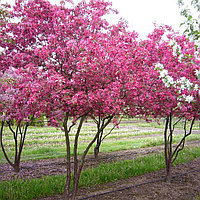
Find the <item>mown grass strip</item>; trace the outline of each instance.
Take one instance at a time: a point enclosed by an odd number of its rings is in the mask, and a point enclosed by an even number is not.
[[[36,133],[40,134],[41,133],[50,132],[54,133],[57,132],[61,132],[61,130],[57,128],[53,127],[44,127],[46,128],[42,127],[29,126],[28,128],[28,132],[31,134],[32,133]],[[7,127],[5,127],[4,130],[5,130],[5,134],[9,134],[10,133],[10,129]],[[14,128],[15,130],[15,127]]]
[[[26,138],[25,145],[46,144],[44,143],[59,143],[63,142],[64,144],[65,140],[64,133],[56,133],[58,134],[52,133],[43,133],[39,135],[33,134],[28,134]],[[162,134],[162,131],[148,131],[146,132],[132,131],[131,130],[129,131],[114,132],[107,137],[109,139],[115,138],[115,139],[136,137],[137,136],[145,136],[149,135]],[[7,145],[11,146],[15,144],[14,143],[13,136],[11,135],[4,137],[4,144]],[[87,136],[80,134],[80,139],[81,141],[85,141],[92,140],[94,136],[94,134],[90,134],[92,133],[88,134],[87,135]],[[71,137],[71,141],[74,141],[74,135],[71,134],[70,137]]]
[[[66,149],[65,144],[64,142],[60,143],[54,142],[43,141],[43,143],[38,142],[36,146],[36,144],[32,146],[26,146],[25,144],[24,149],[22,155],[22,161],[29,160],[45,159],[50,158],[55,158],[64,157],[66,154]],[[100,151],[103,152],[112,152],[114,151],[125,150],[143,148],[157,146],[162,145],[164,144],[163,137],[164,136],[158,136],[154,137],[148,137],[133,139],[128,139],[128,140],[125,138],[117,140],[105,140],[102,144]],[[78,151],[79,155],[83,153],[88,143],[84,142],[79,144]],[[199,140],[200,139],[200,135],[198,134],[194,134],[189,136],[186,140],[189,141]],[[9,145],[8,152],[9,157],[14,157],[13,153],[14,151],[14,147]],[[173,140],[174,144],[180,141],[182,137],[182,135],[176,135]],[[6,162],[3,154],[1,150],[0,152],[0,163],[4,163]],[[92,154],[93,152],[94,145],[93,145],[88,154]],[[73,148],[72,151],[73,153]]]
[[[100,166],[93,168],[89,168],[82,172],[79,187],[91,187],[95,185],[111,182],[122,179],[126,179],[130,177],[136,176],[165,168],[164,162],[164,158],[163,154],[154,154],[152,155],[138,158],[134,160],[128,160],[120,161],[112,163],[102,164]],[[63,192],[65,181],[65,175],[59,175],[55,176],[42,177],[42,179],[20,180],[16,180],[0,182],[0,199],[5,200],[28,200],[50,196],[55,194],[59,194]],[[175,164],[178,164],[190,161],[196,158],[200,157],[200,147],[194,147],[196,148],[186,149],[180,153],[177,159]]]
[[[142,122],[140,121],[137,123],[131,122],[132,120],[131,121],[130,119],[130,123],[123,123],[123,122],[119,125],[122,126],[132,126],[143,127],[156,128],[163,129],[165,125],[165,120],[163,119],[164,120],[160,120],[158,124],[158,122],[144,122],[146,121]],[[193,130],[200,130],[200,121],[196,121],[193,126]],[[184,121],[180,122],[180,123],[176,125],[176,128],[181,129],[183,129],[184,123]],[[186,127],[189,128],[190,126],[189,122]]]
[[[129,139],[128,142],[131,142],[133,145],[136,141],[136,144],[138,141],[143,143],[143,141],[145,142],[151,140],[163,140],[163,136],[162,135],[158,136],[154,136],[154,134],[158,134],[162,132],[157,132],[153,133],[149,132],[142,132],[144,133],[121,135],[115,135],[117,136],[111,135],[110,139],[114,138],[117,139],[119,140],[117,141],[121,141]],[[44,139],[45,138],[37,139],[27,139],[25,142],[25,147],[30,148],[31,144],[32,146],[39,145],[52,145],[62,143],[63,143],[64,146],[65,141],[64,137],[53,137],[49,136],[48,138]],[[15,146],[13,146],[13,141],[5,141],[4,144],[4,146],[9,146],[7,147],[11,149]],[[90,141],[93,137],[88,137],[90,136],[86,137],[85,137],[83,141],[81,136],[80,139],[81,143],[82,142],[80,145],[81,147],[82,143]],[[174,142],[175,142],[182,137],[183,137],[183,134],[175,134],[174,137]],[[189,140],[193,138],[200,139],[200,134],[193,134],[187,138],[191,138]],[[134,138],[131,139],[131,137],[138,136],[149,136],[147,135],[152,135],[148,137]],[[109,141],[111,140],[105,140],[103,144],[107,142],[112,143],[113,140]],[[74,136],[71,136],[71,140],[73,143]],[[109,137],[107,138],[109,139]]]

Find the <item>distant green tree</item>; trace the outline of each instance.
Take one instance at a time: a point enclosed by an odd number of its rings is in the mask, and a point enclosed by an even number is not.
[[[192,39],[198,44],[200,41],[200,0],[178,0],[179,5],[181,9],[181,14],[185,19],[181,25],[182,26],[184,26],[185,30],[184,32],[188,37]],[[189,5],[188,3],[189,1]]]
[[[39,118],[33,118],[33,119],[30,124],[32,126],[41,127],[45,126],[45,116],[44,115]]]

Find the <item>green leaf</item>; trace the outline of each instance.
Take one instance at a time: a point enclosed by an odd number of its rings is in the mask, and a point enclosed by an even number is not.
[[[190,14],[188,17],[188,21],[189,21],[193,18],[192,17]]]
[[[197,76],[200,81],[200,74]]]

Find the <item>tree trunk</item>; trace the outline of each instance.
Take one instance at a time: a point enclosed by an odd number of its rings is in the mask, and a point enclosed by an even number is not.
[[[72,200],[76,200],[76,196],[78,191],[78,185],[80,176],[77,175],[79,174],[77,174],[74,181],[72,195]]]
[[[62,196],[62,200],[73,200],[71,192],[70,194],[66,194],[66,192],[64,192]]]
[[[3,140],[3,130],[5,122],[3,120],[2,123],[0,133],[0,142],[2,151],[5,157],[9,164],[13,169],[14,172],[19,172],[20,170],[20,165],[21,155],[23,148],[25,138],[27,130],[28,124],[25,125],[25,127],[24,132],[21,131],[20,124],[18,125],[16,131],[13,130],[10,123],[8,122],[7,122],[11,132],[13,133],[14,137],[15,153],[15,158],[13,163],[11,160],[10,160],[4,147]],[[20,130],[21,138],[19,146],[19,153],[18,150],[18,146],[17,135],[19,130]]]
[[[70,190],[71,176],[71,164],[69,163],[67,163],[67,174],[65,186],[64,188],[63,199],[70,199],[71,195]]]
[[[165,160],[166,176],[166,181],[169,182],[171,181],[171,167],[172,163],[171,158],[169,153],[170,153],[169,149],[170,147],[168,139],[168,128],[170,119],[169,115],[166,119],[164,134],[164,150]]]
[[[167,182],[171,182],[172,176],[172,163],[170,158],[168,161],[168,163],[166,167],[166,180]]]
[[[67,158],[68,162],[67,169],[67,175],[68,179],[66,180],[65,191],[64,189],[63,199],[68,200],[75,200],[78,190],[78,185],[80,177],[82,171],[86,156],[88,153],[88,152],[92,146],[99,136],[99,135],[103,130],[110,122],[112,118],[109,118],[109,119],[105,124],[103,123],[100,129],[99,127],[98,130],[94,138],[90,142],[83,153],[81,157],[80,162],[78,160],[77,154],[78,140],[79,136],[83,123],[85,119],[85,116],[82,116],[79,123],[77,131],[75,135],[74,148],[74,167],[73,186],[71,192],[70,189],[70,181],[71,176],[70,153],[70,148],[69,133],[71,128],[68,128],[67,125],[68,118],[67,113],[64,122],[64,127],[66,140],[67,150]]]
[[[19,172],[20,170],[20,160],[17,160],[13,165],[14,172]]]
[[[98,158],[100,146],[101,143],[99,142],[98,141],[94,149],[94,156],[97,161],[98,159]]]
[[[67,174],[65,186],[64,188],[63,199],[67,199],[66,200],[71,198],[70,190],[71,176],[71,158],[70,145],[70,141],[69,134],[70,130],[72,127],[72,126],[68,128],[67,124],[68,122],[69,117],[67,113],[66,112],[66,116],[65,116],[63,125],[65,133],[66,150],[67,153],[66,160]]]

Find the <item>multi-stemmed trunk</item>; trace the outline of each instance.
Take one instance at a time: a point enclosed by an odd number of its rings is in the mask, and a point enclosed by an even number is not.
[[[110,123],[112,118],[109,118],[100,128],[96,133],[93,138],[87,146],[80,159],[78,159],[77,150],[78,152],[78,141],[81,129],[84,121],[86,117],[86,115],[80,117],[79,125],[78,126],[76,131],[74,143],[73,148],[74,146],[73,152],[73,156],[71,156],[71,151],[70,147],[71,147],[70,141],[69,134],[72,128],[75,124],[73,123],[68,127],[69,118],[69,114],[66,114],[63,125],[65,133],[66,144],[67,154],[67,176],[64,191],[63,198],[67,200],[75,200],[76,198],[80,176],[83,168],[86,156],[91,147],[97,139],[98,138],[101,131]],[[73,174],[73,180],[72,177],[72,172]],[[69,187],[72,186],[72,188]],[[73,161],[73,166],[72,164]]]
[[[176,159],[180,151],[183,150],[185,143],[185,139],[192,133],[192,129],[195,121],[195,117],[193,117],[193,118],[190,125],[189,131],[187,133],[187,126],[186,128],[187,122],[187,121],[185,118],[184,125],[184,135],[180,142],[173,148],[173,139],[175,127],[183,118],[184,117],[180,117],[177,121],[173,123],[173,118],[171,113],[166,119],[164,134],[164,147],[165,145],[164,151],[165,157],[166,175],[166,181],[169,182],[171,181],[172,177],[172,166]]]
[[[0,136],[0,141],[2,150],[5,157],[7,161],[13,168],[15,172],[19,172],[20,170],[20,164],[21,156],[23,148],[26,135],[28,126],[30,124],[26,123],[25,124],[25,125],[20,124],[22,123],[17,124],[16,129],[15,131],[11,126],[11,124],[10,122],[6,122],[2,121],[1,125]],[[5,148],[3,142],[3,135],[5,123],[7,123],[8,126],[10,131],[13,133],[14,142],[15,148],[14,147],[15,151],[14,162],[12,162],[8,156]],[[18,140],[19,138],[19,142]]]
[[[101,127],[104,126],[105,122],[108,120],[114,119],[113,118],[114,116],[113,115],[109,116],[108,116],[102,119],[101,118],[100,116],[98,119],[99,120],[94,120],[97,125],[97,129],[99,133],[96,141],[96,145],[94,149],[94,156],[97,161],[98,159],[100,148],[100,147],[104,139],[111,134],[111,133],[115,128],[117,125],[118,124],[113,125],[113,126],[108,132],[104,134],[104,129],[100,131]],[[120,122],[122,118],[122,116],[119,121],[119,124]]]

